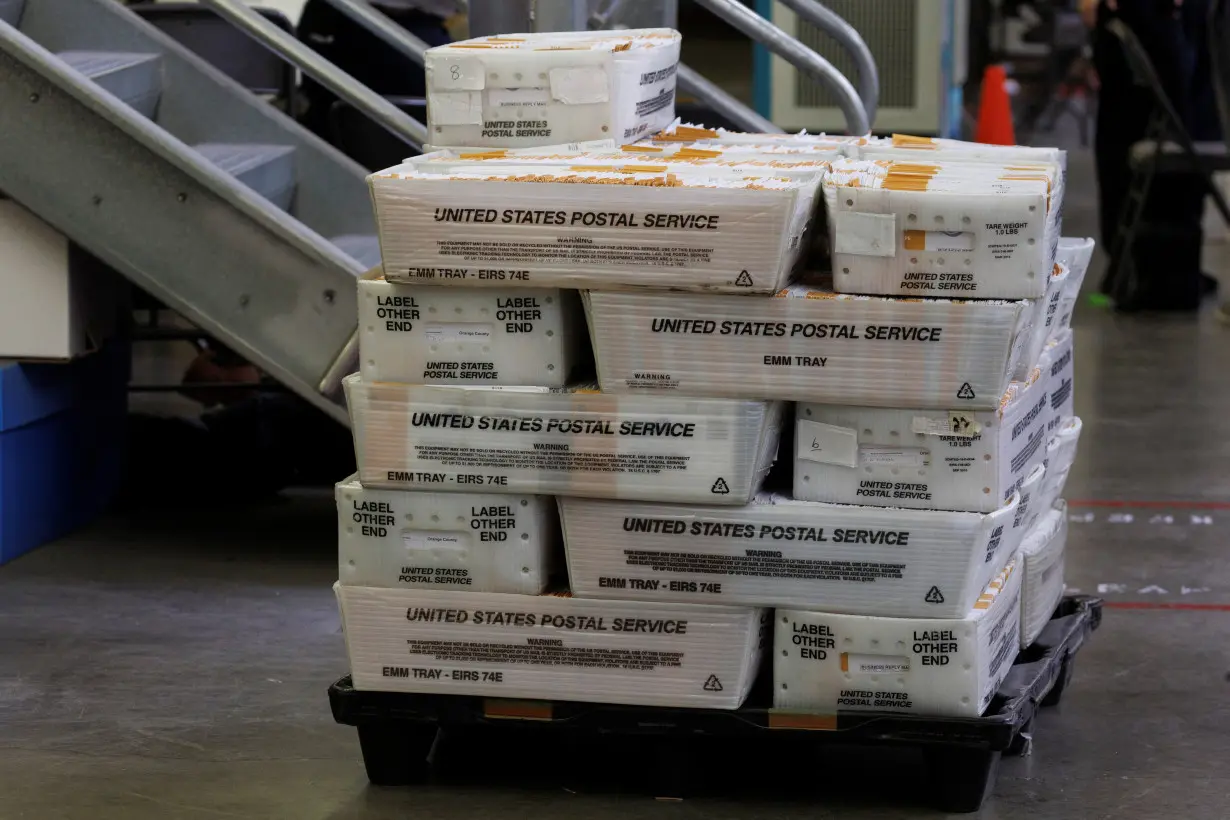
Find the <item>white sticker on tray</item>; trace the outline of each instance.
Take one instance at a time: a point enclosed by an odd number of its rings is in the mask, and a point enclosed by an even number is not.
[[[590,104],[607,102],[609,98],[609,83],[607,73],[603,68],[594,66],[582,66],[578,67],[562,67],[550,69],[549,76],[552,96],[560,102],[567,104]]]
[[[487,100],[493,108],[515,107],[545,107],[550,101],[550,91],[545,88],[518,88],[516,89],[490,89],[487,93]]]
[[[822,463],[851,467],[858,466],[858,456],[857,433],[855,429],[805,420],[799,420],[796,430],[796,454],[799,459]]]
[[[866,446],[859,449],[859,461],[864,466],[913,467],[921,468],[929,465],[929,451],[916,448],[882,447]]]
[[[483,323],[444,323],[425,325],[424,332],[427,340],[432,343],[445,342],[486,342],[490,340],[493,333],[491,324]]]
[[[972,437],[979,435],[982,431],[982,427],[973,414],[965,411],[949,411],[945,416],[913,416],[911,428],[914,433],[929,435]]]
[[[407,550],[416,552],[437,550],[455,552],[464,549],[468,544],[468,535],[464,533],[441,531],[404,531],[403,536],[403,544]]]
[[[842,658],[843,671],[855,674],[893,674],[910,672],[910,658],[902,656],[886,656],[865,654],[843,653]]]
[[[441,125],[476,125],[482,123],[482,112],[481,91],[434,91],[427,96],[431,122]]]
[[[841,210],[836,214],[835,227],[835,252],[886,257],[891,257],[896,254],[897,246],[896,220],[894,214],[876,214]]]

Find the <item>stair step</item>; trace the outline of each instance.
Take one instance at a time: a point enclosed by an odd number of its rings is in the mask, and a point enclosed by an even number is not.
[[[347,234],[333,237],[329,240],[345,253],[361,263],[366,268],[372,268],[380,264],[381,256],[378,235]]]
[[[13,26],[17,26],[20,20],[25,0],[0,0],[0,20]]]
[[[146,117],[153,117],[161,91],[160,55],[152,53],[86,51],[64,51],[56,55],[75,70],[92,80],[102,88],[119,98]]]
[[[289,209],[295,190],[296,175],[294,161],[294,146],[273,144],[201,143],[193,147],[212,163],[269,200],[283,210]]]

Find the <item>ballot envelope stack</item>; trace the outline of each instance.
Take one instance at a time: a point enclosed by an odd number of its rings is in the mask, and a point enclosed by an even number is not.
[[[870,709],[937,715],[979,715],[1021,647],[1033,641],[1061,596],[1066,518],[1060,499],[1081,427],[1072,410],[1071,310],[1093,243],[1059,238],[1064,159],[1061,152],[923,139],[737,133],[671,121],[679,35],[660,29],[567,35],[508,35],[428,51],[428,129],[439,146],[370,177],[383,263],[359,281],[360,371],[344,380],[359,470],[335,488],[339,514],[339,601],[356,689],[731,709],[740,707],[760,674],[772,675],[774,706],[805,712]]]

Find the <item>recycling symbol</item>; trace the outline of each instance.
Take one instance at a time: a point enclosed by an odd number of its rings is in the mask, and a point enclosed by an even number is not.
[[[971,400],[976,397],[972,387],[969,382],[965,382],[958,391],[957,398]]]
[[[719,477],[712,486],[711,491],[714,494],[729,494],[730,491],[729,487],[723,478]]]
[[[723,691],[723,687],[716,675],[711,674],[703,685],[704,691],[715,692]]]
[[[932,586],[924,598],[925,602],[933,604],[940,604],[944,603],[945,599],[938,587],[939,586]]]
[[[741,271],[735,281],[735,286],[745,287],[749,287],[753,286],[753,280],[748,271],[746,269]]]

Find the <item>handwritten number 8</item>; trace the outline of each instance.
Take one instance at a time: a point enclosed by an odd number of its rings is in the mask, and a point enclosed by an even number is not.
[[[460,67],[457,65],[453,65],[449,67],[451,79],[455,81],[460,79]]]

